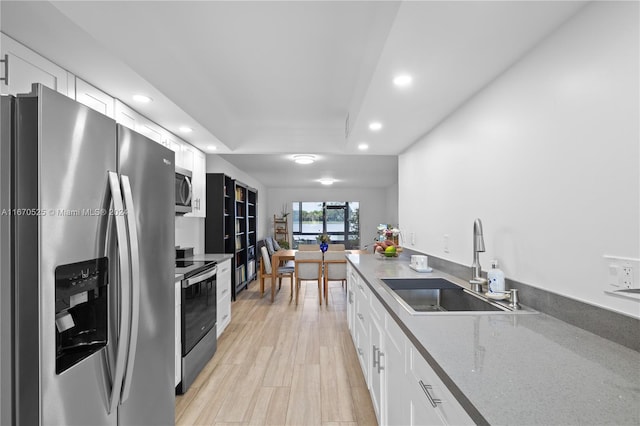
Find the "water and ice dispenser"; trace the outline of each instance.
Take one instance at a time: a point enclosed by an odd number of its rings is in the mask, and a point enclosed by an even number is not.
[[[55,271],[56,351],[56,373],[59,374],[106,346],[108,333],[107,319],[108,315],[108,258],[103,257],[80,262],[58,266]]]

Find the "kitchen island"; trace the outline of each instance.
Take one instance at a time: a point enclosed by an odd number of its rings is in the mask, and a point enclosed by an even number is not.
[[[469,283],[436,270],[430,273],[418,273],[409,268],[408,259],[400,258],[389,260],[369,254],[348,256],[349,266],[357,273],[358,283],[365,284],[386,312],[381,313],[394,322],[404,334],[410,345],[422,356],[473,421],[479,424],[597,424],[640,425],[640,353],[539,312],[437,312],[412,316],[392,294],[381,278],[418,278],[441,277],[467,288]],[[393,393],[402,391],[392,388]]]

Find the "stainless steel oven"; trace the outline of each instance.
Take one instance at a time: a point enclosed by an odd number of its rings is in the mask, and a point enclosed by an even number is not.
[[[200,262],[204,265],[199,266],[197,262],[193,262],[192,271],[186,274],[182,282],[181,300],[182,306],[181,320],[182,379],[178,391],[184,393],[214,354],[217,347],[217,336],[216,323],[217,311],[216,282],[217,266],[210,262]]]

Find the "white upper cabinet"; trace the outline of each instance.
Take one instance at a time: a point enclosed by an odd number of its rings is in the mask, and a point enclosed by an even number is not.
[[[115,99],[115,116],[116,122],[137,132],[161,144],[165,145],[163,136],[165,132],[163,128],[148,119],[126,105],[119,100]]]
[[[115,99],[115,116],[116,122],[130,129],[135,131],[137,122],[140,115],[135,111],[120,101],[121,100]]]
[[[107,94],[79,78],[75,77],[75,100],[86,105],[95,110],[111,118],[115,118],[115,99]]]
[[[152,140],[156,142],[164,145],[163,140],[163,130],[160,126],[153,122],[149,120],[145,117],[140,115],[136,123],[136,131],[139,133],[144,135]]]
[[[193,176],[192,180],[193,188],[193,210],[192,215],[195,217],[206,217],[206,157],[204,153],[194,148],[193,150],[194,154],[193,165]]]
[[[0,32],[0,55],[3,60],[7,54],[7,65],[5,69],[3,62],[0,72],[2,78],[8,77],[8,85],[3,79],[0,88],[0,93],[15,95],[21,93],[30,93],[32,83],[40,83],[65,95],[73,98],[75,94],[73,88],[73,75],[62,68],[44,58],[35,52]]]

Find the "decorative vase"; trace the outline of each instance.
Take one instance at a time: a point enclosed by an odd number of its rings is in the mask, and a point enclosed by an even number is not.
[[[322,242],[321,244],[320,242],[320,249],[323,253],[327,251],[328,249],[328,244],[326,242]]]

